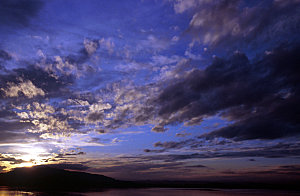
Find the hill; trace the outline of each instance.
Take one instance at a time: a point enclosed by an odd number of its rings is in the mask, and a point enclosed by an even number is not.
[[[17,168],[9,172],[0,174],[0,186],[5,186],[30,189],[57,190],[80,190],[101,188],[118,187],[123,186],[125,182],[119,181],[112,178],[101,175],[87,173],[83,172],[69,171],[61,169],[52,168],[47,166],[36,166],[29,168]]]

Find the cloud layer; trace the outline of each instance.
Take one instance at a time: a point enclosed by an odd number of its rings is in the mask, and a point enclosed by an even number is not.
[[[204,0],[132,1],[128,2],[110,1],[34,1],[14,0],[0,2],[0,41],[0,170],[5,171],[15,167],[50,164],[54,167],[100,173],[125,179],[128,174],[134,179],[159,179],[166,175],[172,179],[198,179],[202,177],[247,175],[252,176],[261,171],[269,174],[273,171],[280,176],[290,176],[292,170],[297,170],[299,163],[300,110],[299,57],[300,48],[299,31],[299,0],[286,1],[282,0],[255,1],[231,0]],[[293,164],[281,164],[292,160]]]

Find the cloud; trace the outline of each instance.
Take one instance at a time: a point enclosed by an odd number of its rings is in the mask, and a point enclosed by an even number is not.
[[[281,185],[285,176],[286,177],[288,178],[283,181],[287,184],[294,184],[293,179],[297,182],[300,176],[300,171],[299,173],[300,165],[281,165],[277,166],[270,166],[263,169],[257,170],[259,169],[253,169],[249,171],[243,171],[241,170],[233,172],[234,171],[226,171],[223,173],[235,176],[246,176],[250,177],[254,176],[257,178],[263,178],[265,182],[265,179],[270,178],[272,178],[268,180],[271,181],[269,182],[276,181],[280,182]]]
[[[151,131],[159,133],[160,132],[164,132],[168,130],[169,129],[165,128],[163,127],[165,126],[157,125],[151,129]]]
[[[65,60],[65,61],[59,56],[55,56],[54,59],[55,60],[53,64],[49,64],[46,68],[46,70],[57,74],[58,75],[62,74],[65,75],[69,75],[73,74],[76,75],[78,70],[77,71],[77,67],[70,62],[69,60]]]
[[[70,163],[60,163],[58,164],[47,164],[48,168],[49,167],[60,169],[73,170],[81,171],[84,171],[88,169],[89,169],[89,167],[82,164]]]
[[[74,158],[79,155],[82,156],[80,155],[84,155],[87,153],[80,151],[79,150],[81,149],[77,149],[75,150],[71,150],[57,154],[54,158],[55,159],[62,160],[71,159],[69,158]]]
[[[299,113],[299,108],[296,100],[299,100],[299,88],[294,85],[300,83],[297,77],[299,70],[297,66],[299,47],[285,47],[283,46],[273,50],[272,54],[264,56],[262,59],[250,63],[247,57],[241,53],[236,53],[228,60],[216,58],[212,64],[203,70],[195,69],[186,73],[182,73],[183,78],[169,81],[169,85],[164,88],[153,102],[158,105],[158,114],[160,118],[160,125],[165,125],[185,122],[186,125],[191,124],[199,124],[207,116],[219,115],[236,123],[228,126],[202,136],[208,138],[220,137],[231,138],[238,140],[255,139],[272,139],[290,136],[299,134],[299,124],[296,119]]]
[[[184,165],[181,163],[171,162],[167,162],[159,161],[153,162],[147,159],[136,157],[121,157],[115,158],[101,159],[101,162],[93,161],[89,163],[97,167],[89,168],[87,171],[95,173],[100,173],[106,175],[111,176],[118,179],[131,180],[145,180],[153,178],[160,179],[164,178],[166,179],[170,178],[176,179],[176,175],[185,172],[185,174],[189,173],[192,168],[189,169],[182,167]],[[169,173],[169,175],[166,174]]]
[[[280,3],[283,1],[275,1],[261,2],[252,6],[245,6],[245,1],[235,0],[223,0],[219,1],[207,1],[199,3],[193,2],[197,8],[191,20],[187,31],[193,35],[195,40],[197,40],[204,44],[213,46],[220,45],[228,47],[239,47],[241,50],[241,46],[246,47],[250,44],[258,47],[262,47],[258,44],[264,42],[264,45],[270,44],[276,40],[280,40],[283,36],[292,41],[298,38],[294,37],[297,33],[297,26],[299,26],[299,13],[298,15],[299,4],[295,1],[290,1],[286,4]],[[192,6],[183,6],[188,4],[188,2],[192,3],[192,0],[181,4],[181,6],[177,10],[182,12]]]
[[[176,63],[182,59],[178,56],[174,55],[170,57],[161,55],[156,55],[152,57],[153,65],[156,66],[162,66]]]
[[[4,155],[0,153],[0,162],[9,162],[9,164],[19,164],[25,162],[27,162],[21,159],[17,159],[13,157],[6,155]]]
[[[4,171],[7,167],[5,166],[0,166],[0,172]]]
[[[0,25],[15,26],[25,26],[29,25],[31,19],[36,16],[41,9],[43,5],[43,2],[38,0],[11,0],[9,1],[1,1],[0,4]]]
[[[110,55],[114,52],[115,44],[113,40],[111,39],[113,38],[106,38],[108,39],[102,38],[103,39],[99,40],[100,48],[106,50],[107,50]]]
[[[158,132],[166,132],[168,125],[174,125],[182,123],[186,126],[199,125],[208,117],[217,115],[225,120],[230,121],[230,125],[220,128],[215,127],[213,131],[200,136],[200,138],[210,140],[220,137],[237,141],[259,139],[275,139],[299,135],[299,123],[297,119],[299,108],[297,102],[299,98],[298,78],[299,70],[297,66],[299,47],[297,43],[291,45],[281,45],[270,52],[250,61],[246,55],[240,52],[236,52],[229,58],[214,58],[213,62],[204,69],[190,68],[183,68],[189,61],[179,62],[172,71],[173,75],[157,82],[142,86],[136,86],[130,83],[126,85],[122,83],[114,84],[104,91],[109,92],[110,96],[106,103],[101,102],[90,104],[88,114],[85,118],[86,123],[98,124],[96,128],[108,130],[138,125],[155,124],[151,131]]]
[[[25,81],[22,81],[18,84],[10,83],[6,84],[8,85],[8,88],[6,89],[0,89],[4,91],[6,96],[9,97],[19,97],[19,93],[21,93],[25,96],[29,98],[32,98],[36,96],[43,96],[45,95],[44,91],[40,88],[38,88],[29,80]]]
[[[37,136],[31,135],[24,132],[27,129],[32,127],[33,125],[32,123],[28,122],[21,122],[18,120],[7,122],[1,120],[0,123],[0,140],[2,144],[10,143],[14,143],[18,142],[22,143],[23,142],[30,142],[31,139],[37,139]],[[25,137],[28,140],[24,140]]]
[[[192,166],[188,166],[186,167],[197,168],[208,168],[206,166],[202,165],[190,165]]]
[[[153,152],[157,153],[164,152],[170,150],[174,150],[184,148],[191,148],[195,149],[200,148],[203,146],[203,141],[200,141],[194,138],[190,139],[188,139],[180,141],[176,141],[158,142],[154,143],[153,147],[154,146],[155,147],[162,148],[159,150],[155,150],[145,149],[144,152]]]
[[[29,98],[34,98],[47,97],[60,96],[63,94],[62,91],[67,91],[66,86],[73,82],[73,76],[54,77],[51,73],[49,73],[40,67],[28,65],[26,68],[17,68],[10,71],[5,74],[0,74],[0,96],[7,97],[7,96],[12,97],[18,97],[19,93],[24,95],[24,97]]]
[[[74,126],[72,126],[71,120],[68,120],[65,116],[58,112],[56,112],[55,108],[48,103],[34,102],[23,107],[22,107],[20,112],[17,112],[17,114],[23,121],[33,123],[31,124],[35,125],[26,130],[31,133],[35,133],[39,134],[39,137],[45,139],[58,139],[62,137],[69,137],[74,130]]]
[[[197,3],[197,0],[177,0],[176,2],[175,0],[174,7],[174,11],[177,13],[182,13],[187,10],[194,7]]]
[[[99,46],[98,42],[97,41],[93,41],[88,39],[84,39],[84,42],[83,42],[85,49],[89,56],[90,56],[95,53],[97,49]]]
[[[11,60],[12,59],[11,55],[7,52],[3,50],[0,50],[0,58],[4,60]]]
[[[99,67],[95,67],[92,65],[99,61],[99,57],[96,55],[94,55],[99,47],[100,43],[96,40],[92,40],[85,38],[83,42],[83,46],[76,51],[76,49],[73,53],[62,55],[51,55],[47,56],[39,48],[37,55],[40,57],[38,62],[35,63],[37,68],[41,69],[49,74],[49,76],[56,78],[54,79],[59,79],[74,80],[79,78],[83,78],[99,70]]]
[[[241,145],[237,148],[232,147],[228,146],[219,146],[214,145],[208,146],[196,147],[197,153],[175,154],[167,154],[153,155],[148,157],[149,159],[158,160],[173,161],[177,161],[191,159],[204,159],[227,158],[247,158],[254,157],[275,158],[298,157],[298,153],[300,152],[300,147],[299,143],[293,144],[295,143],[280,143],[267,146],[257,146],[253,145],[252,147],[244,147]],[[184,142],[166,142],[162,143],[158,142],[153,146],[163,148],[160,150],[152,150],[146,149],[145,152],[150,153],[160,153],[168,151],[166,150],[171,150],[184,148],[194,148],[193,145],[198,142],[194,140],[193,143],[189,140]]]
[[[188,133],[184,131],[179,132],[181,133],[176,133],[176,137],[183,137],[191,135],[191,133]]]
[[[147,39],[142,40],[138,46],[137,44],[137,49],[142,50],[150,50],[154,52],[156,52],[164,50],[169,47],[170,44],[168,40],[161,38],[159,38],[153,35],[149,35],[148,34]]]

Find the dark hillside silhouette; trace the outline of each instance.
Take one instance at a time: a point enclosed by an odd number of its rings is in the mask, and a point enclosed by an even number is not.
[[[121,181],[117,181],[112,178],[101,175],[86,173],[82,172],[70,171],[43,166],[36,166],[29,168],[17,168],[10,172],[6,173],[0,174],[0,185],[5,186],[25,188],[36,189],[42,189],[55,190],[59,189],[74,190],[87,189],[109,187],[117,187],[121,185]]]
[[[6,186],[15,189],[38,191],[89,191],[100,190],[110,188],[148,188],[152,187],[169,188],[199,188],[205,190],[212,190],[216,188],[233,189],[272,189],[299,190],[298,183],[293,180],[285,182],[263,182],[230,180],[228,181],[224,180],[212,181],[134,181],[136,182],[128,181],[121,181],[102,175],[59,169],[48,166],[37,166],[29,168],[17,168],[9,172],[0,174],[0,186]]]

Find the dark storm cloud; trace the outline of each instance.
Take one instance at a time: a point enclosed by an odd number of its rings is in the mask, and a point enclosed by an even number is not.
[[[220,1],[210,1],[207,3],[200,4],[189,25],[188,32],[194,35],[195,39],[199,40],[205,44],[216,46],[217,45],[224,46],[228,49],[233,47],[241,49],[241,46],[246,47],[252,46],[259,47],[265,46],[267,44],[271,44],[283,39],[291,41],[298,39],[297,35],[299,32],[299,1],[286,1],[282,0],[278,1],[260,1],[252,5],[246,5],[245,1],[235,0],[222,0]],[[264,42],[264,45],[259,43]]]
[[[1,1],[0,2],[0,25],[15,26],[25,26],[29,25],[30,21],[30,19],[36,16],[42,7],[43,3],[42,1],[38,0],[3,0]]]
[[[260,139],[272,139],[290,136],[299,134],[300,126],[299,122],[300,108],[297,100],[300,99],[299,79],[300,71],[298,64],[299,58],[300,47],[297,45],[293,47],[289,46],[282,46],[275,49],[269,54],[250,62],[244,54],[237,52],[227,60],[226,59],[216,58],[213,63],[204,70],[195,69],[187,74],[180,80],[171,81],[169,86],[163,89],[158,98],[153,102],[159,106],[158,114],[161,119],[160,125],[165,125],[183,122],[187,123],[196,119],[200,119],[218,114],[236,123],[201,136],[207,139],[212,139],[216,137],[222,137],[237,140]]]
[[[281,120],[279,116],[279,119],[268,116],[260,116],[251,118],[220,129],[207,134],[200,136],[208,139],[212,139],[216,137],[231,138],[236,140],[263,139],[273,139],[291,136],[300,134],[299,133],[300,128],[299,124],[292,124],[288,121]],[[277,113],[281,115],[283,114]]]

